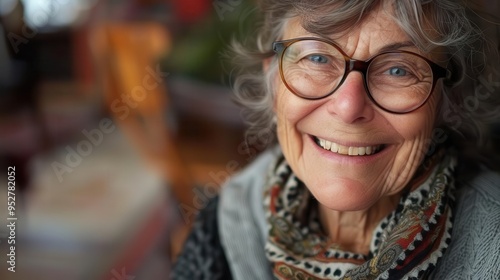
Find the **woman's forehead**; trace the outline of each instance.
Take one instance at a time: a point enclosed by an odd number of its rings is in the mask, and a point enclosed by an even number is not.
[[[412,43],[409,36],[388,16],[383,14],[370,15],[357,25],[339,34],[327,34],[327,35],[310,32],[304,28],[300,17],[291,18],[287,20],[283,33],[283,39],[291,39],[301,37],[319,37],[328,39],[333,41],[344,50],[346,54],[354,56],[358,58],[365,57],[367,58],[383,51],[399,50],[404,49],[418,52],[418,48]]]

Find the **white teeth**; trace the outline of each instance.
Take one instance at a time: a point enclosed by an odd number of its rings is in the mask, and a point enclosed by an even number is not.
[[[332,152],[344,155],[354,156],[358,156],[369,155],[376,153],[380,148],[380,145],[373,146],[359,147],[345,146],[326,140],[318,138],[319,140],[319,145],[326,150],[330,150]]]
[[[325,141],[325,144],[324,149],[329,150],[331,149],[332,142],[328,141]]]
[[[337,153],[338,151],[338,144],[334,143],[332,143],[332,145],[330,149],[331,151]]]
[[[341,154],[348,155],[348,148],[349,147],[345,146],[338,145],[339,149],[338,147],[338,153]]]
[[[325,147],[325,140],[321,139],[319,139],[320,141],[320,145],[321,147]]]
[[[369,155],[372,153],[372,148],[373,147],[369,146],[367,147],[366,148],[366,154]]]

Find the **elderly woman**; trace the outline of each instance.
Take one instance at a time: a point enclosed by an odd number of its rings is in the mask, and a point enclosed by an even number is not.
[[[264,142],[268,131],[275,131],[279,145],[261,155],[248,167],[225,184],[220,195],[202,211],[171,275],[178,279],[500,279],[500,176],[490,170],[484,156],[489,123],[498,121],[499,73],[488,65],[498,66],[500,62],[493,54],[495,46],[482,39],[493,30],[480,30],[471,12],[457,0],[425,1],[421,0],[387,1],[366,0],[352,1],[283,1],[265,0],[260,6],[265,18],[257,42],[257,51],[235,47],[246,71],[236,78],[235,89],[239,101],[250,108],[253,138]]]

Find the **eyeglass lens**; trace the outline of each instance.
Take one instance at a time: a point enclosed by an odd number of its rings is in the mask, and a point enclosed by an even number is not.
[[[372,58],[365,76],[367,88],[373,100],[380,106],[390,111],[399,112],[409,111],[421,105],[428,97],[432,89],[433,79],[431,67],[424,59],[414,54],[393,52],[381,54]],[[283,54],[281,64],[284,81],[293,93],[304,98],[317,99],[328,95],[338,88],[344,77],[346,62],[344,56],[337,48],[325,42],[313,40],[305,40],[295,42],[288,46]]]

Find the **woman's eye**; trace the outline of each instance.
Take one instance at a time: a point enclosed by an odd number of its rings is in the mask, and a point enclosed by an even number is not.
[[[311,55],[307,56],[307,59],[311,61],[316,63],[320,63],[325,64],[323,63],[328,63],[328,58],[326,56],[322,55]]]
[[[398,67],[393,67],[388,70],[388,72],[389,74],[395,76],[405,76],[407,75],[407,71],[405,69]]]

